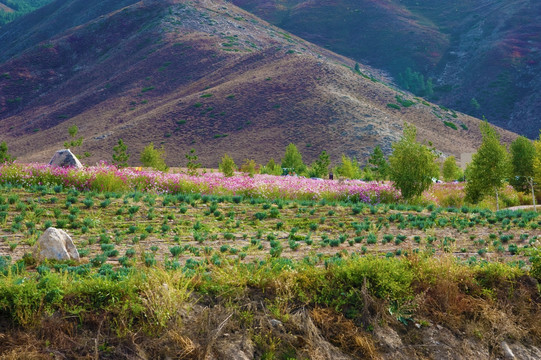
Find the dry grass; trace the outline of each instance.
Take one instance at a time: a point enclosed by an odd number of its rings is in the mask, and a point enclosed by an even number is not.
[[[357,357],[372,359],[381,359],[376,349],[374,342],[369,334],[360,330],[352,321],[347,319],[342,315],[337,313],[330,309],[320,308],[316,308],[310,311],[310,316],[315,324],[320,330],[323,336],[336,346]]]

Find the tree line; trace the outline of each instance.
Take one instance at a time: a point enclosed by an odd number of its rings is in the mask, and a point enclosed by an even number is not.
[[[414,125],[405,124],[402,139],[392,144],[392,152],[387,160],[380,146],[375,147],[365,166],[361,166],[357,159],[342,155],[340,163],[333,168],[328,154],[324,149],[312,164],[307,165],[303,162],[302,155],[294,143],[288,145],[282,158],[277,162],[272,158],[264,165],[260,165],[251,159],[245,159],[241,166],[237,166],[232,157],[225,153],[218,168],[226,177],[233,176],[236,170],[252,176],[257,173],[276,175],[295,175],[316,178],[336,177],[338,179],[361,179],[367,181],[391,180],[401,193],[405,201],[416,201],[440,176],[440,167],[444,181],[465,180],[466,201],[473,204],[477,203],[487,196],[494,196],[498,207],[500,190],[509,183],[518,191],[531,193],[533,206],[536,204],[535,191],[537,184],[541,184],[541,137],[533,142],[522,136],[517,137],[510,145],[509,150],[501,143],[499,133],[485,120],[480,125],[482,143],[464,172],[457,164],[454,156],[449,156],[441,163],[440,155],[430,143],[426,144],[417,141],[417,130]],[[142,150],[139,159],[142,165],[161,171],[168,171],[165,160],[166,154],[164,147],[158,149],[151,143]],[[127,151],[127,145],[119,138],[117,145],[113,147],[112,163],[118,167],[127,167],[130,156]],[[197,175],[200,164],[194,148],[185,155],[187,161],[186,168],[189,175]],[[74,125],[67,130],[71,139],[65,143],[65,147],[80,147],[83,141],[82,137],[77,138],[78,128]],[[0,163],[10,162],[16,159],[9,154],[7,145],[5,141],[0,144]]]

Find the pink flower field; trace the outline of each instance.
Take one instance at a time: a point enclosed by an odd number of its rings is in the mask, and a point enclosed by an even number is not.
[[[287,176],[259,175],[252,177],[240,174],[232,177],[225,177],[220,173],[209,173],[198,176],[193,176],[177,173],[165,173],[154,171],[139,171],[127,168],[121,169],[107,165],[85,168],[80,170],[65,168],[53,167],[41,164],[15,164],[0,165],[0,183],[9,183],[27,186],[40,185],[72,187],[81,190],[110,191],[124,191],[128,190],[149,191],[161,193],[194,193],[224,195],[238,195],[270,199],[339,200],[346,200],[374,204],[382,202],[396,202],[400,197],[400,192],[389,183],[366,182],[358,180],[346,180],[342,181],[313,179]]]

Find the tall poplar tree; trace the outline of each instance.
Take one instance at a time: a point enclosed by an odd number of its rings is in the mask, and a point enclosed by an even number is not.
[[[509,156],[505,147],[500,142],[500,136],[492,126],[486,121],[480,124],[480,128],[482,135],[482,143],[477,152],[473,156],[471,164],[469,165],[467,183],[465,188],[466,192],[466,199],[471,202],[476,203],[484,196],[493,192],[496,198],[497,210],[499,210],[499,190],[503,187],[505,180],[509,173]]]
[[[389,165],[380,146],[378,144],[374,149],[368,161],[370,165],[370,170],[374,173],[376,180],[385,180],[389,175]]]
[[[536,146],[528,139],[523,136],[519,136],[512,142],[510,147],[511,159],[512,174],[510,182],[513,187],[518,191],[525,191],[530,190],[532,195],[532,203],[534,206],[535,211],[536,209],[536,205],[534,187],[534,164],[536,157]]]
[[[120,138],[117,145],[113,147],[113,154],[112,156],[113,160],[113,164],[117,166],[118,168],[127,167],[128,165],[128,161],[130,156],[127,152],[127,147],[121,138]]]

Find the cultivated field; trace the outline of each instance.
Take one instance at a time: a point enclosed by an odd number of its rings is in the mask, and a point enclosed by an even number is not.
[[[463,358],[485,358],[504,353],[503,340],[515,351],[538,351],[541,328],[539,285],[541,262],[539,251],[540,221],[536,212],[490,210],[470,207],[445,208],[426,201],[424,205],[405,205],[390,184],[330,181],[267,176],[223,178],[219,173],[195,177],[101,167],[78,171],[33,165],[7,165],[0,168],[0,314],[0,357],[54,358],[57,354],[73,358],[131,358],[135,357],[224,358],[242,352],[248,358],[282,359],[351,358],[418,358],[443,356],[448,343],[463,347]],[[82,258],[81,262],[36,261],[30,250],[42,231],[50,226],[65,229],[73,238]],[[451,184],[434,189],[425,199],[433,198],[447,188],[459,189]]]

